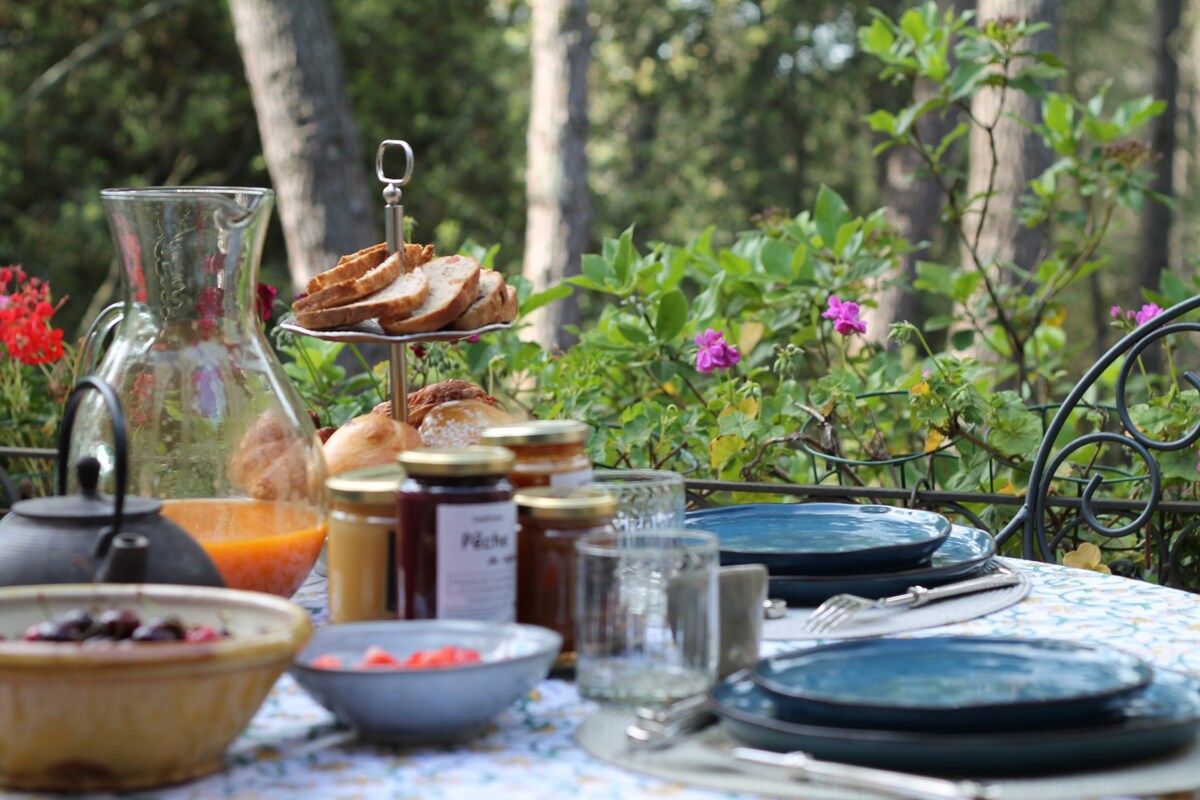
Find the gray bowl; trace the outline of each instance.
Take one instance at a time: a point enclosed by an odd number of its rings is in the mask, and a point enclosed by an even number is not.
[[[530,625],[472,621],[426,620],[369,622],[331,625],[318,629],[308,646],[298,655],[290,673],[310,695],[366,740],[408,744],[464,741],[481,735],[487,722],[532,689],[547,674],[561,648],[562,636],[548,629]],[[434,650],[447,646],[471,648],[480,652],[482,663],[442,668],[354,670],[353,665],[362,660],[365,649],[377,645],[402,661],[417,650]],[[326,654],[339,658],[346,668],[333,670],[311,667],[312,659]]]

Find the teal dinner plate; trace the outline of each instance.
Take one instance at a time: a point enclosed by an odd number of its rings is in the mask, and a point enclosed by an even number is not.
[[[938,732],[1032,731],[1068,727],[1112,718],[1129,696],[1148,686],[1154,670],[1139,658],[1116,648],[1049,639],[944,636],[906,639],[864,639],[808,648],[762,659],[752,670],[752,679],[772,696],[779,713],[784,718],[841,727]]]
[[[1024,776],[1116,766],[1168,753],[1191,743],[1200,727],[1200,680],[1180,673],[1158,670],[1149,686],[1122,705],[1115,721],[1076,728],[1014,732],[939,733],[856,729],[781,719],[774,698],[751,679],[745,670],[713,686],[708,698],[723,727],[733,736],[750,746],[784,752],[800,750],[822,759],[895,770],[950,776],[991,777]]]
[[[926,564],[902,571],[890,571],[851,575],[774,576],[769,579],[769,597],[786,600],[791,606],[802,607],[816,606],[835,594],[848,593],[875,599],[905,592],[912,586],[919,585],[930,588],[973,576],[987,568],[996,551],[993,538],[985,530],[953,525],[950,534]]]
[[[714,532],[720,540],[721,565],[756,563],[765,564],[772,575],[811,575],[854,574],[908,569],[926,562],[951,533],[951,524],[947,519],[933,512],[879,505],[857,505],[834,503],[810,503],[806,504],[747,504],[699,510],[687,514],[686,526]]]

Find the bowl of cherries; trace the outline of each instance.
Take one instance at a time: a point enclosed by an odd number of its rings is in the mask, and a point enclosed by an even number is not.
[[[224,749],[248,724],[279,677],[311,635],[312,627],[306,611],[285,599],[253,592],[175,585],[95,584],[0,588],[0,784],[1,788],[46,791],[128,791],[186,781],[219,769]]]

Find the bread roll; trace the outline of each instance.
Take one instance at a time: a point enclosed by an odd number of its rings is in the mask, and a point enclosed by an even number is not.
[[[309,440],[281,424],[273,412],[267,409],[247,431],[229,461],[229,477],[232,484],[255,499],[270,500],[304,497],[308,495],[309,474],[306,452]]]
[[[407,395],[408,419],[410,424],[419,427],[425,416],[433,407],[446,402],[458,400],[478,400],[492,406],[497,405],[497,400],[490,396],[479,387],[467,381],[456,379],[452,379],[425,386]],[[392,416],[391,401],[385,401],[374,408],[372,412]]]
[[[489,427],[519,421],[498,406],[479,400],[454,400],[436,405],[425,414],[419,426],[420,438],[427,447],[462,447],[480,444],[480,434]]]
[[[324,453],[328,474],[333,475],[352,469],[395,463],[398,452],[423,445],[416,429],[380,414],[366,413],[347,422],[331,435],[324,445]]]

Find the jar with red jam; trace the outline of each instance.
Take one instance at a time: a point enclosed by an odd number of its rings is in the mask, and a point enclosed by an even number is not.
[[[584,449],[591,430],[585,423],[572,420],[536,420],[490,427],[481,434],[481,444],[506,447],[514,452],[516,461],[510,478],[517,489],[540,486],[584,486],[592,482],[592,463]]]
[[[457,619],[513,622],[516,615],[517,537],[516,510],[509,474],[516,459],[511,451],[499,447],[479,447],[411,449],[403,452],[397,457],[408,478],[397,488],[399,609],[402,619]]]
[[[614,495],[596,487],[538,487],[519,491],[516,495],[519,522],[518,553],[517,621],[549,628],[563,635],[563,646],[555,669],[573,668],[575,660],[575,542],[582,536],[596,532],[614,532],[612,521],[619,503]]]

